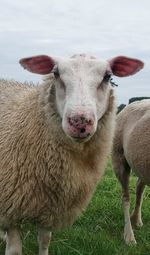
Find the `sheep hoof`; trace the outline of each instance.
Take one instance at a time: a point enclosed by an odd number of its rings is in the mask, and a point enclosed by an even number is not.
[[[127,235],[129,236],[124,236],[125,243],[128,245],[133,246],[131,245],[136,245],[136,241],[134,235]]]
[[[143,224],[142,220],[138,220],[135,225],[138,227],[142,227],[143,225]]]
[[[12,252],[14,253],[5,253],[5,255],[21,255],[21,254],[17,252]]]
[[[131,221],[134,226],[139,227],[139,228],[143,226],[143,223],[141,218],[134,215],[131,215]]]
[[[5,254],[6,255],[22,255],[22,252],[14,250],[15,249],[10,249],[6,251]]]
[[[125,243],[128,245],[132,245],[130,246],[135,245],[136,245],[136,241],[134,235],[133,230],[128,228],[129,227],[125,227],[124,233],[124,237]]]

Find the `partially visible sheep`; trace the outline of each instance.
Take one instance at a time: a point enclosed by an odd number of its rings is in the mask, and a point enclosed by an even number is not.
[[[20,62],[22,66],[32,72],[48,75],[41,86],[36,86],[3,80],[0,81],[0,226],[2,230],[7,231],[6,255],[22,255],[22,249],[19,231],[19,226],[21,223],[30,222],[37,225],[39,232],[38,240],[39,244],[39,255],[47,255],[50,238],[50,231],[63,228],[73,223],[78,215],[85,209],[89,201],[97,183],[100,179],[104,171],[106,160],[111,148],[114,125],[116,107],[115,106],[113,92],[110,82],[111,73],[118,76],[125,76],[133,74],[141,69],[144,65],[141,61],[124,57],[118,57],[108,61],[99,60],[81,55],[77,55],[69,59],[53,58],[44,55],[22,59]]]
[[[142,226],[141,211],[142,201],[142,197],[145,185],[150,185],[150,100],[142,100],[144,101],[134,103],[124,108],[124,110],[118,115],[113,148],[112,158],[113,164],[113,168],[117,177],[121,184],[123,193],[123,207],[125,220],[124,235],[124,239],[127,244],[136,243],[134,235],[131,224],[129,210],[130,209],[129,186],[129,182],[130,170],[132,169],[134,173],[138,176],[136,191],[136,202],[134,211],[131,217],[131,220],[138,226]]]

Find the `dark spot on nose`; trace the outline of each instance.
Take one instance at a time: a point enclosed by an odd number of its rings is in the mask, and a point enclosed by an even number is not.
[[[87,130],[85,128],[81,128],[80,131],[82,133],[83,133]]]

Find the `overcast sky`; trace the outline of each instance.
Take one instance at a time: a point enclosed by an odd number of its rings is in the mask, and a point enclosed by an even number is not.
[[[0,0],[0,70],[2,78],[12,78],[21,81],[41,81],[41,76],[29,73],[21,68],[18,63],[19,58],[40,54],[47,54],[53,56],[69,56],[75,53],[89,53],[103,59],[107,59],[119,55],[124,55],[141,59],[145,62],[145,68],[140,72],[134,76],[126,78],[113,78],[120,86],[116,89],[119,103],[126,103],[130,97],[137,96],[150,96],[150,84],[149,80],[150,72],[150,0],[94,0],[90,1],[84,0],[29,0],[24,1],[18,0]]]

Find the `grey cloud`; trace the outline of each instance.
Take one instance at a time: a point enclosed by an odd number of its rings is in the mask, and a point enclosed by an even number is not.
[[[1,77],[8,78],[13,78],[21,81],[26,80],[39,81],[41,77],[29,73],[20,68],[18,61],[21,57],[39,54],[61,55],[65,56],[80,52],[84,52],[104,58],[110,58],[119,55],[126,55],[132,57],[141,58],[146,64],[144,70],[135,76],[117,80],[121,84],[117,90],[119,102],[126,101],[129,97],[135,93],[143,96],[143,94],[150,95],[149,83],[150,61],[150,29],[148,25],[150,22],[150,16],[149,14],[150,4],[149,0],[144,0],[140,1],[134,0],[100,0],[84,1],[76,0],[63,0],[59,1],[51,0],[28,0],[24,1],[16,0],[6,0],[1,3],[0,28],[0,65]]]

